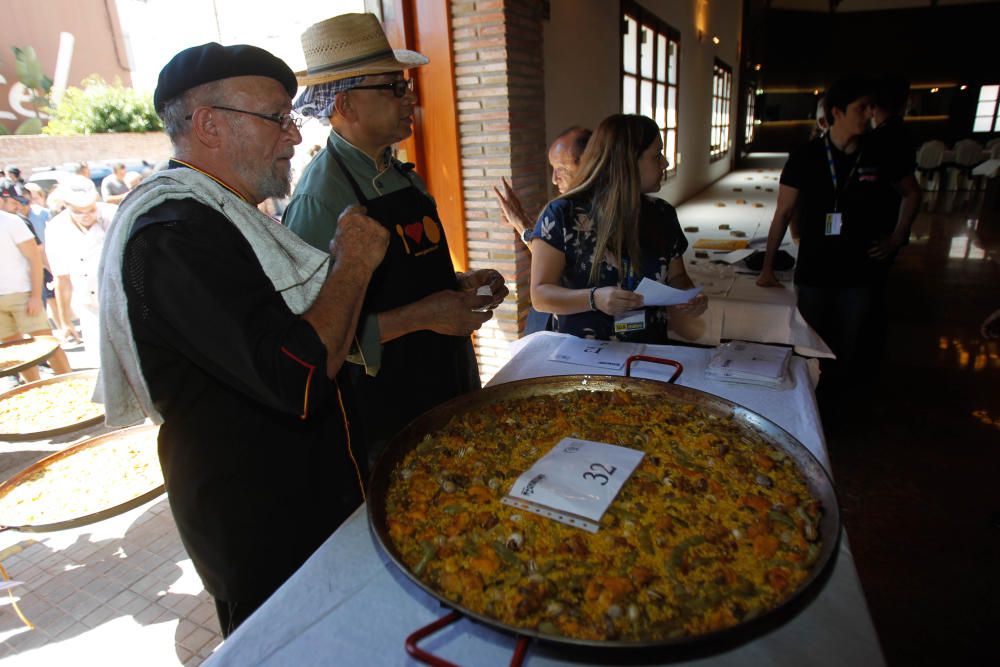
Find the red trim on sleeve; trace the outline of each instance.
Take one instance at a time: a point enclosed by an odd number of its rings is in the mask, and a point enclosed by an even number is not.
[[[305,385],[303,405],[303,410],[300,419],[305,420],[308,414],[309,391],[316,366],[301,359],[289,351],[286,347],[282,346],[280,351],[297,363],[308,369],[308,373]]]

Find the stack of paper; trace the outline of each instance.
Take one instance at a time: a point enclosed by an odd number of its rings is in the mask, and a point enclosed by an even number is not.
[[[777,388],[788,385],[788,367],[792,352],[789,348],[737,341],[732,341],[717,347],[710,358],[706,371],[706,376],[711,379],[734,383],[752,384]]]

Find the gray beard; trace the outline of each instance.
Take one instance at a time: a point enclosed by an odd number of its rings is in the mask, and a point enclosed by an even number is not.
[[[244,181],[252,184],[254,191],[248,194],[253,196],[259,201],[263,201],[269,197],[282,198],[288,195],[291,189],[291,174],[290,167],[286,170],[281,170],[275,163],[268,172],[256,166],[240,162],[235,165],[236,170]]]

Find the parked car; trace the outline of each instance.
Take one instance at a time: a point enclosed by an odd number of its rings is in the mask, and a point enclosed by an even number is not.
[[[42,188],[47,196],[55,187],[74,174],[80,163],[63,163],[62,165],[47,169],[37,170],[26,180],[37,183]],[[90,168],[90,178],[94,183],[99,193],[103,179],[112,173],[112,166],[120,162],[126,165],[126,171],[134,171],[140,174],[154,166],[144,160],[102,160],[100,161],[87,161]]]
[[[33,173],[28,177],[27,182],[35,183],[39,185],[47,196],[61,183],[69,179],[75,175],[73,172],[56,169],[47,169],[45,170],[37,171]]]

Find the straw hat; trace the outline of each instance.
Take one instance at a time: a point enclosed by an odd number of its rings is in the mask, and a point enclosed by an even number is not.
[[[425,56],[413,51],[391,48],[380,24],[372,13],[340,15],[312,25],[303,34],[301,39],[307,70],[295,73],[299,84],[308,86],[353,77],[394,72],[424,65],[429,62]]]

